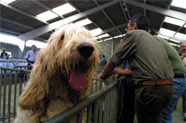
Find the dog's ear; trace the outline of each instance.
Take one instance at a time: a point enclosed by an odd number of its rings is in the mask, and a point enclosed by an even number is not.
[[[32,70],[31,74],[30,79],[25,89],[21,95],[19,99],[18,103],[22,108],[27,110],[31,110],[34,112],[41,113],[43,110],[46,104],[46,98],[48,94],[49,90],[49,80],[48,80],[45,66],[47,66],[47,58],[45,52],[46,52],[44,48],[43,50],[40,51],[37,57],[37,60],[35,64],[34,63],[34,67]]]

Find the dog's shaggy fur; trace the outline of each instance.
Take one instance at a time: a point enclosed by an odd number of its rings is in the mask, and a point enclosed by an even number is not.
[[[37,57],[36,63],[34,65],[33,69],[31,73],[30,79],[25,89],[19,98],[18,102],[17,111],[17,116],[14,122],[17,123],[37,123],[41,121],[44,121],[52,117],[61,112],[74,105],[80,101],[86,98],[89,94],[90,85],[94,75],[96,67],[100,61],[99,57],[99,53],[94,40],[90,33],[85,29],[79,28],[72,24],[70,24],[60,28],[49,38],[47,48],[41,49]],[[84,90],[78,91],[72,89],[69,84],[69,77],[72,72],[76,73],[80,72],[86,74],[88,78],[88,85]],[[83,57],[79,52],[78,47],[83,44],[91,45],[94,49],[91,56],[87,58]]]

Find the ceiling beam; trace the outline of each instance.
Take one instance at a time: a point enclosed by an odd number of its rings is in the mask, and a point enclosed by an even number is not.
[[[146,9],[144,7],[144,16],[146,16]],[[143,3],[146,4],[146,0],[143,0]]]
[[[121,1],[120,4],[120,6],[122,10],[124,16],[128,23],[128,19],[129,20],[127,16],[124,8],[123,9],[123,5]]]
[[[109,16],[108,15],[102,8],[101,10],[102,12],[110,22],[112,25],[112,26],[116,26]],[[100,6],[98,2],[95,0],[94,1],[98,7],[99,6]],[[117,30],[121,35],[122,33],[118,28]]]
[[[127,1],[129,0],[124,0],[123,2],[123,6],[124,5],[127,12],[127,14],[129,18],[128,18],[129,20],[131,16],[127,5],[126,2]]]
[[[62,20],[57,21],[45,26],[39,28],[29,32],[23,34],[17,37],[20,39],[24,41],[26,41],[30,39],[32,39],[46,33],[59,27],[74,21],[83,17],[85,17],[91,14],[101,10],[102,9],[106,8],[119,2],[121,0],[115,0],[113,1],[112,1],[101,6],[99,6],[94,8],[81,13],[79,13],[75,15],[68,17]]]
[[[9,5],[1,1],[0,0],[0,4],[1,4],[6,7],[16,12],[26,16],[37,20],[43,22],[43,23],[48,24],[48,22],[44,21],[42,21],[38,18],[35,16],[29,14],[16,8]]]
[[[145,4],[140,2],[138,2],[131,0],[125,0],[126,3],[132,5],[146,9],[154,12],[159,13],[163,15],[167,16],[181,20],[185,21],[186,19],[186,14],[184,13],[172,10],[170,10],[154,6]]]
[[[102,35],[102,34],[110,32],[118,29],[118,28],[122,28],[123,27],[124,28],[127,24],[128,23],[122,24],[121,24],[114,27],[109,28],[104,30],[101,30],[103,31],[96,35],[97,36]]]
[[[38,1],[31,1],[46,9],[47,10],[48,10],[57,15],[61,18],[64,19],[64,17],[60,15],[55,12],[50,8]]]
[[[166,16],[164,16],[163,20],[160,25],[160,26],[159,30],[161,28],[164,22]],[[167,9],[171,9],[170,8],[172,1],[173,0],[170,0],[169,3],[169,5]]]
[[[32,30],[35,28],[22,24],[18,23],[14,21],[3,18],[0,17],[0,20],[2,20],[13,24],[18,25],[25,28]]]

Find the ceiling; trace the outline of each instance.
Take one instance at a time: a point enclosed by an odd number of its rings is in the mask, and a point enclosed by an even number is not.
[[[134,15],[139,13],[143,14],[148,17],[153,28],[158,32],[160,28],[163,28],[175,31],[186,35],[186,26],[176,26],[176,25],[164,22],[166,16],[179,19],[180,20],[186,20],[186,9],[170,6],[172,0],[17,0],[9,4],[3,3],[5,2],[0,1],[0,32],[14,35],[23,40],[26,41],[30,39],[36,39],[42,41],[47,40],[54,29],[65,24],[78,21],[87,18],[93,22],[85,26],[88,30],[92,30],[98,28],[103,29],[98,35],[106,33],[112,37],[127,33],[125,29],[127,28],[128,19]],[[67,14],[63,15],[59,15],[54,19],[47,21],[41,21],[35,16],[46,11],[51,10],[56,7],[64,4],[68,3],[73,6],[76,10]],[[179,43],[173,42],[171,42],[177,44]],[[174,39],[178,38],[172,37]]]

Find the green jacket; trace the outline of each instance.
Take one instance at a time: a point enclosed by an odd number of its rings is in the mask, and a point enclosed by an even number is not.
[[[178,74],[179,75],[185,73],[186,73],[186,69],[181,58],[175,48],[172,46],[165,40],[159,37],[155,36],[158,41],[164,46],[167,53],[170,61],[173,67],[174,74]]]

